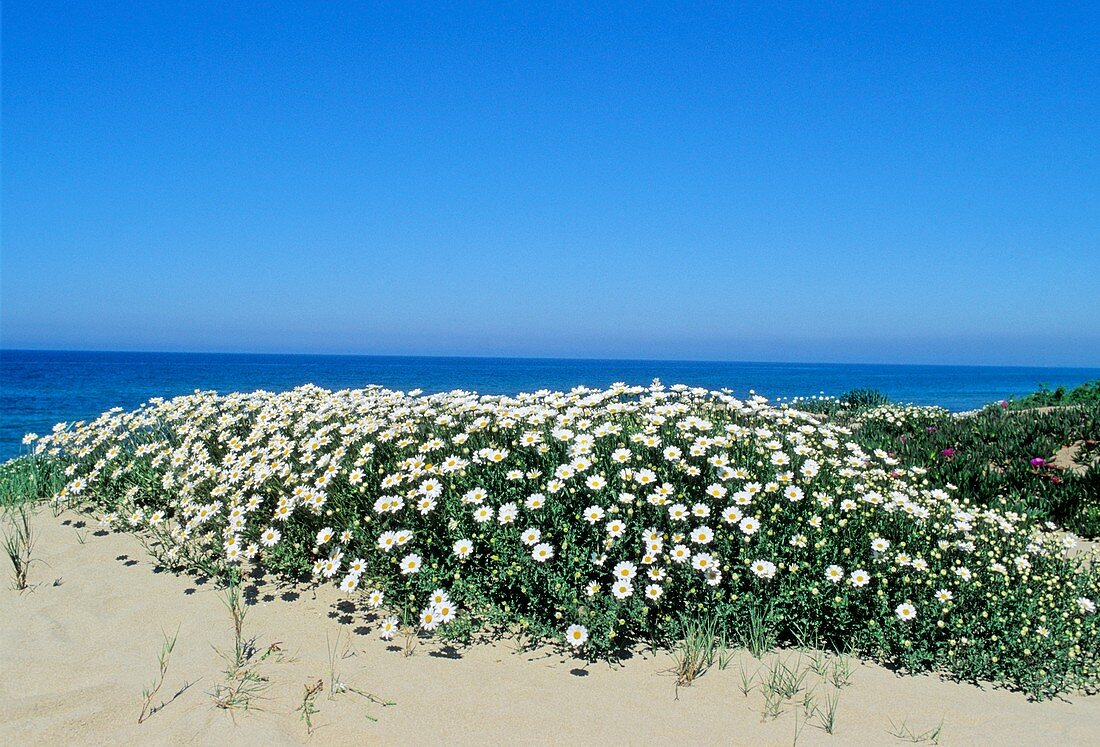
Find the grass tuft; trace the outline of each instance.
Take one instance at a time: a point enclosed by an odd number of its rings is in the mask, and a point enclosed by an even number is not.
[[[688,687],[714,664],[717,651],[717,624],[714,618],[701,619],[681,617],[682,637],[673,653],[674,661],[673,671],[677,679],[677,687]]]
[[[3,541],[4,550],[12,566],[12,588],[21,591],[28,589],[28,576],[35,544],[35,537],[31,527],[29,513],[26,505],[22,503],[6,511],[6,524]]]

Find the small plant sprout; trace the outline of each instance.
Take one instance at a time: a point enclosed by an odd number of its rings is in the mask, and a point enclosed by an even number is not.
[[[402,655],[406,658],[412,656],[418,644],[421,628],[420,626],[411,624],[406,619],[400,627],[400,630],[403,636]]]
[[[761,690],[764,700],[764,705],[761,716],[761,722],[765,722],[769,719],[773,720],[779,717],[783,713],[784,699],[776,690],[769,687],[767,683],[763,681]]]
[[[736,654],[734,650],[728,647],[723,640],[718,652],[718,662],[720,671],[726,670]]]
[[[347,687],[340,678],[337,672],[337,658],[344,659],[351,655],[350,648],[345,648],[342,653],[338,653],[340,648],[340,644],[342,635],[338,633],[334,642],[326,633],[326,641],[328,650],[329,688],[329,698],[333,699],[337,693],[346,691]]]
[[[837,656],[832,659],[832,669],[829,677],[830,681],[836,688],[841,689],[848,686],[851,682],[853,658],[851,654],[843,654]]]
[[[808,670],[801,668],[801,653],[792,668],[789,664],[777,655],[774,665],[769,671],[769,687],[774,688],[784,699],[790,699],[803,690]]]
[[[163,684],[171,656],[178,638],[179,627],[170,639],[166,633],[158,656],[158,672],[154,681],[149,687],[143,689],[142,698],[142,709],[137,721],[140,724],[163,707],[163,704],[153,707],[153,701]]]
[[[815,714],[818,720],[820,727],[828,734],[833,734],[835,729],[836,721],[836,716],[839,703],[840,691],[836,689],[826,690],[822,700],[822,705],[815,708]]]
[[[211,694],[217,707],[227,710],[241,709],[247,711],[256,707],[255,701],[269,685],[268,678],[258,673],[257,667],[269,658],[281,652],[280,643],[273,643],[260,653],[256,646],[256,637],[246,638],[244,634],[244,624],[247,612],[240,586],[239,576],[234,572],[230,577],[223,596],[223,602],[229,611],[233,625],[234,637],[233,649],[229,652],[219,652],[227,663],[224,683],[217,684]]]
[[[825,677],[828,670],[829,662],[828,655],[823,651],[819,649],[814,649],[811,653],[810,658],[809,667],[812,672],[820,677]]]
[[[739,662],[739,689],[746,698],[755,687],[754,681],[759,672],[759,666],[750,676],[744,666],[744,662]]]
[[[307,733],[313,734],[313,722],[312,717],[318,713],[319,709],[316,704],[316,700],[319,694],[324,688],[324,682],[321,678],[314,683],[305,685],[303,698],[301,703],[296,710],[300,714],[300,718],[306,725]]]
[[[918,732],[913,730],[907,723],[907,719],[903,719],[900,724],[896,724],[890,718],[890,728],[886,731],[896,738],[903,741],[913,743],[927,743],[935,745],[939,743],[939,739],[941,735],[944,723],[942,718],[937,725],[926,730]]]
[[[514,653],[521,654],[526,651],[530,643],[527,627],[521,624],[514,632],[512,636],[512,641]]]
[[[355,656],[348,643],[341,648],[341,637],[338,633],[335,642],[328,640],[329,668],[329,699],[333,700],[340,694],[351,694],[359,696],[374,704],[380,705],[384,707],[394,705],[395,701],[384,699],[351,684],[343,678],[338,670],[338,662]],[[316,698],[316,690],[311,695],[309,686],[307,689],[306,698],[303,702],[303,707],[311,697]],[[366,713],[366,718],[372,721],[378,720],[373,716]],[[306,712],[302,710],[303,716],[309,726],[309,721],[306,717]]]

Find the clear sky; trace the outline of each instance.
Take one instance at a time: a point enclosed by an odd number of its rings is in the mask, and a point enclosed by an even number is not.
[[[89,2],[13,1],[3,3],[2,283],[0,345],[11,348],[301,352],[1066,365],[1100,365],[1100,3],[910,3],[580,3],[535,9],[531,3]]]

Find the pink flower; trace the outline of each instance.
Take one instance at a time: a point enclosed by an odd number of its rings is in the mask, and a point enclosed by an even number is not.
[[[957,451],[953,448],[947,448],[941,451],[941,455],[949,458],[953,456]]]
[[[1034,467],[1038,468],[1044,466],[1046,463],[1046,459],[1037,457],[1031,459],[1029,463]]]

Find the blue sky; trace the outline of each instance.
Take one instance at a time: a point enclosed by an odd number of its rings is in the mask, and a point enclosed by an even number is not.
[[[554,5],[294,3],[88,3],[23,1],[3,4],[3,226],[0,346],[16,348],[304,352],[1060,365],[1100,365],[1100,9],[1096,4],[768,3]]]

